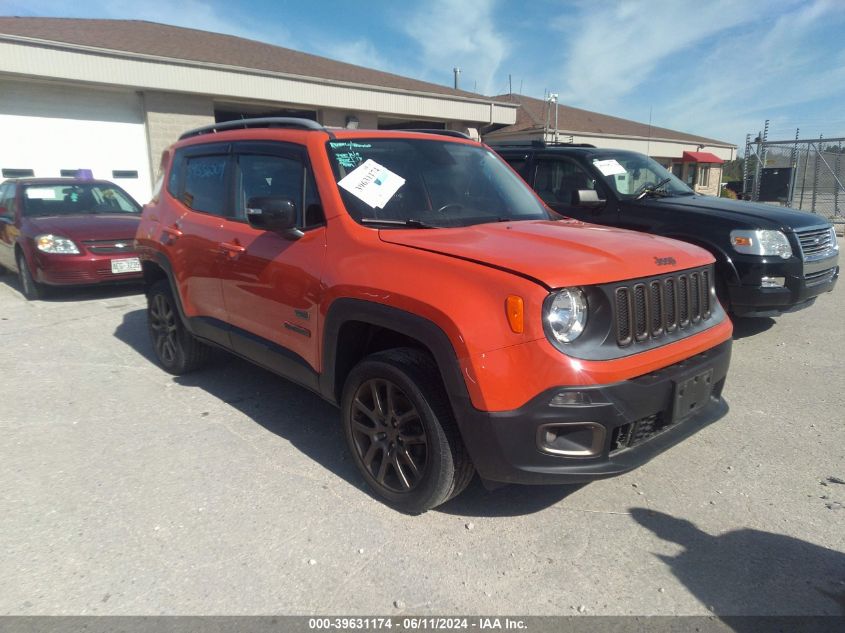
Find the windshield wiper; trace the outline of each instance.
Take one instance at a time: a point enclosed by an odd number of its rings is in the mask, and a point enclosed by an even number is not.
[[[415,219],[401,220],[370,218],[365,217],[360,220],[362,224],[378,226],[399,227],[403,227],[421,229],[433,229],[438,227],[428,224],[427,224]]]
[[[638,200],[648,195],[652,195],[656,194],[665,196],[669,194],[664,191],[660,191],[662,187],[669,183],[671,181],[671,177],[666,177],[653,186],[646,186],[642,191],[636,198]]]

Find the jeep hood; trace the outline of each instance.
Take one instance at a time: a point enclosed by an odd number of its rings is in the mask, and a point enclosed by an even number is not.
[[[481,224],[466,227],[422,230],[388,229],[379,231],[381,241],[455,257],[506,270],[535,280],[550,288],[574,285],[590,285],[656,275],[707,264],[713,261],[712,256],[704,250],[690,244],[642,233],[594,225],[571,220],[553,221],[538,220]]]
[[[708,196],[684,196],[644,199],[631,204],[632,209],[638,206],[651,206],[655,208],[673,208],[683,212],[699,213],[703,216],[716,217],[727,220],[734,220],[749,228],[758,229],[777,229],[788,232],[794,230],[822,226],[830,224],[825,218],[809,212],[799,211],[767,204]]]

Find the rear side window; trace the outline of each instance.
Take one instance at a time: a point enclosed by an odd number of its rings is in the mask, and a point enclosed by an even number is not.
[[[185,205],[195,210],[219,216],[225,215],[227,198],[227,187],[228,155],[211,155],[209,156],[190,156],[185,158],[185,167],[184,184],[181,200]]]

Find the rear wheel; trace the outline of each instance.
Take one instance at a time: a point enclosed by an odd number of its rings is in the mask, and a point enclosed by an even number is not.
[[[420,513],[441,504],[460,493],[472,479],[474,469],[460,437],[449,402],[433,360],[426,354],[417,350],[404,348],[377,353],[366,358],[353,369],[346,382],[342,400],[342,410],[345,435],[356,465],[371,488],[390,505],[404,512]]]
[[[27,264],[24,254],[20,253],[17,257],[18,274],[22,293],[27,300],[35,300],[40,299],[43,295],[43,287],[35,281]]]
[[[162,279],[151,286],[148,295],[148,326],[156,356],[165,370],[176,375],[184,374],[196,369],[206,362],[210,354],[210,348],[198,340],[185,328],[178,311],[169,282]]]

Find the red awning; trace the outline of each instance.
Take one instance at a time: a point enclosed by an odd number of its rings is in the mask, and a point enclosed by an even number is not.
[[[686,162],[711,163],[722,164],[724,161],[713,154],[708,152],[694,152],[684,151],[682,161]]]

